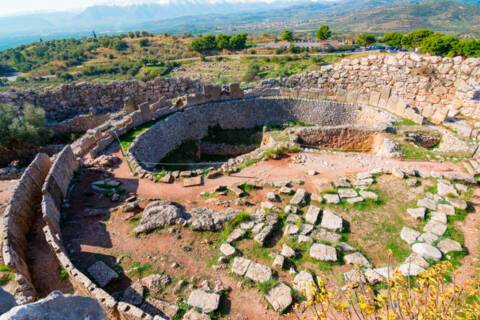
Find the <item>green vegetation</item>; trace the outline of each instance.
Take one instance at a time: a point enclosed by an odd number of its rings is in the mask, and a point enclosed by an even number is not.
[[[132,263],[128,272],[129,276],[135,277],[139,278],[139,279],[144,277],[145,276],[151,271],[152,267],[150,264],[141,264],[140,262],[134,261]]]
[[[51,136],[51,131],[45,127],[45,111],[41,108],[36,108],[27,104],[21,109],[20,107],[6,104],[0,104],[0,147],[8,149],[21,149],[30,147],[43,145],[48,142]]]
[[[220,34],[216,36],[209,34],[198,37],[191,42],[191,47],[194,51],[201,52],[216,50],[221,50],[225,49],[232,50],[240,50],[246,48],[247,34],[236,34],[232,35]]]
[[[257,288],[263,295],[267,295],[269,291],[275,287],[279,284],[278,280],[274,279],[272,279],[262,282],[260,282],[256,284]]]
[[[58,271],[59,276],[61,280],[65,280],[68,279],[69,275],[67,270],[62,267],[60,267]]]
[[[332,35],[332,31],[331,31],[329,26],[327,25],[322,25],[317,32],[316,35],[319,40],[325,40],[329,39]]]
[[[0,286],[4,286],[14,279],[14,275],[11,269],[5,265],[1,264],[0,265]]]
[[[285,31],[281,32],[280,37],[281,40],[291,42],[294,40],[293,32],[289,30],[283,30]]]
[[[376,36],[372,34],[361,34],[357,36],[356,40],[356,44],[357,44],[364,47],[369,46],[373,44],[377,41]]]
[[[247,221],[251,219],[251,217],[249,213],[245,211],[242,211],[233,219],[227,223],[222,231],[219,236],[219,242],[221,243],[225,242],[228,237],[232,231],[242,223]]]
[[[463,39],[456,35],[437,33],[427,29],[419,29],[407,34],[395,32],[386,33],[381,41],[382,42],[394,47],[409,49],[419,49],[421,53],[426,53],[434,55],[451,57],[460,55],[467,57],[480,57],[480,40],[476,39]]]
[[[120,146],[123,152],[127,152],[131,145],[137,137],[144,133],[153,125],[154,125],[157,120],[152,120],[130,131],[124,135],[120,137],[119,138],[120,142]]]

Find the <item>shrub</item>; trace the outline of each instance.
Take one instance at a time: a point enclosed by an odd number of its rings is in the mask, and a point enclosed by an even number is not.
[[[242,79],[243,81],[247,82],[251,82],[255,80],[255,79],[259,74],[261,70],[259,65],[257,64],[250,64],[247,69]]]
[[[402,33],[396,32],[388,32],[390,33],[386,33],[381,41],[384,43],[385,43],[390,46],[398,48],[402,46],[402,40],[404,36]]]
[[[433,31],[426,29],[418,29],[404,36],[403,37],[401,43],[403,47],[408,48],[417,48],[422,44],[423,40],[427,38],[433,34]]]
[[[119,40],[114,43],[114,49],[118,51],[125,51],[129,47],[126,41],[122,40]]]
[[[51,132],[45,126],[45,113],[43,109],[34,107],[30,105],[25,105],[21,111],[18,106],[14,106],[6,104],[0,104],[0,146],[8,149],[21,148],[43,145],[51,138]]]
[[[327,25],[322,25],[317,32],[317,38],[320,40],[326,40],[330,38],[332,34],[332,33],[329,26]]]
[[[280,39],[285,41],[292,42],[294,39],[293,32],[289,30],[284,30],[280,35]]]
[[[216,48],[216,40],[215,36],[211,35],[206,35],[197,38],[192,41],[191,46],[194,51],[200,52],[210,50],[212,50]]]
[[[423,40],[420,46],[420,52],[424,53],[428,53],[433,55],[444,56],[455,56],[455,49],[458,44],[459,40],[457,37],[450,35],[445,35],[438,33],[431,35]]]
[[[361,34],[357,36],[356,43],[361,46],[368,46],[374,44],[377,40],[374,34]]]
[[[145,38],[143,38],[139,40],[139,45],[142,47],[147,47],[151,44],[150,43],[149,39]]]

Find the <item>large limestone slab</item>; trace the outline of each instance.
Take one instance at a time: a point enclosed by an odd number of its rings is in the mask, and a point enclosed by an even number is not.
[[[274,310],[281,313],[285,310],[291,305],[293,301],[290,287],[283,283],[281,283],[269,291],[265,298],[270,304]]]
[[[252,261],[248,259],[240,257],[235,257],[233,261],[231,269],[233,273],[234,273],[240,276],[244,276],[246,273],[249,267],[252,263]]]
[[[412,244],[417,241],[418,237],[419,239],[420,234],[419,232],[413,229],[407,227],[403,227],[400,234],[401,239],[408,243],[408,244]]]
[[[434,220],[430,220],[425,226],[423,230],[426,232],[430,232],[439,236],[441,236],[445,233],[447,229],[447,225],[443,223]]]
[[[315,284],[313,276],[309,271],[301,270],[294,278],[294,282],[293,280],[294,285],[294,289],[295,289],[301,293],[305,295],[306,291],[310,288],[311,285]]]
[[[89,273],[94,280],[100,287],[104,287],[106,286],[112,281],[118,278],[118,274],[112,269],[108,266],[102,261],[97,261],[87,269]]]
[[[191,292],[188,299],[187,303],[192,307],[201,309],[204,313],[208,313],[217,310],[219,305],[220,299],[220,295],[214,293],[210,293],[200,289],[196,289]]]
[[[350,264],[367,267],[371,267],[371,265],[364,255],[359,252],[355,252],[344,256],[344,259],[345,263]]]
[[[305,219],[307,223],[314,225],[316,224],[321,211],[320,208],[316,207],[317,206],[310,205],[305,215]]]
[[[337,253],[335,248],[327,245],[316,243],[311,246],[310,251],[310,256],[315,259],[322,261],[330,261],[334,262],[337,261]]]
[[[441,240],[437,245],[438,248],[445,254],[447,254],[451,252],[458,252],[463,250],[462,247],[462,245],[456,241],[449,239],[443,239],[445,240]]]
[[[426,243],[415,243],[412,247],[412,251],[417,254],[426,259],[431,259],[437,261],[441,259],[442,255],[441,251],[435,247]]]
[[[334,231],[341,231],[343,226],[343,222],[342,218],[332,212],[328,210],[324,210],[322,217],[322,220],[320,226],[323,228]]]
[[[272,277],[272,269],[264,265],[258,263],[252,262],[248,268],[247,273],[246,271],[245,277],[249,278],[255,282],[264,282],[270,280]]]
[[[293,197],[291,198],[290,203],[292,205],[298,205],[296,206],[304,205],[306,202],[306,198],[307,194],[305,190],[301,188],[297,189]]]

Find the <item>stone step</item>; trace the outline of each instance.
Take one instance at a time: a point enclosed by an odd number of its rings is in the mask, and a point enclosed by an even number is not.
[[[471,159],[469,159],[467,160],[475,171],[476,173],[480,173],[480,164],[477,160]]]

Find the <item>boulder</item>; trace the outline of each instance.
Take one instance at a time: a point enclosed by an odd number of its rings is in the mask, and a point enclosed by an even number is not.
[[[281,313],[285,310],[291,305],[293,301],[290,287],[283,283],[281,283],[270,290],[265,297],[275,311]]]
[[[14,307],[0,316],[1,320],[59,320],[83,320],[87,319],[92,320],[106,320],[107,316],[101,305],[93,298],[64,294],[59,291],[53,291],[45,298],[33,303],[18,306]]]
[[[365,283],[366,281],[366,279],[362,272],[356,269],[352,269],[344,273],[344,278],[346,282],[351,282],[359,284],[361,283]]]
[[[417,206],[419,207],[423,207],[430,210],[436,210],[437,206],[437,202],[435,200],[428,198],[424,198],[417,201]]]
[[[405,264],[414,264],[421,267],[425,269],[429,267],[429,263],[423,258],[419,255],[415,253],[413,253],[408,257],[407,257],[404,263]]]
[[[187,304],[192,307],[200,309],[205,313],[213,312],[213,311],[217,310],[220,302],[220,295],[215,293],[210,293],[200,289],[196,289],[191,292],[188,299]]]
[[[228,257],[228,256],[232,256],[236,253],[236,249],[231,245],[227,243],[223,243],[220,247],[220,250],[222,254]]]
[[[152,201],[145,207],[140,220],[140,224],[133,230],[135,234],[152,231],[158,228],[162,228],[184,221],[187,217],[182,207],[172,202],[168,201],[160,200]]]
[[[447,254],[451,252],[458,252],[463,250],[462,247],[462,245],[456,241],[449,239],[445,239],[438,242],[437,247],[445,254]]]
[[[442,181],[440,181],[437,185],[437,191],[438,195],[442,196],[449,196],[458,197],[459,195],[457,191],[454,186],[449,183]]]
[[[289,258],[295,257],[296,253],[294,252],[296,251],[287,245],[285,243],[282,247],[281,254],[283,256]]]
[[[419,232],[413,229],[407,227],[403,227],[400,234],[401,239],[408,243],[410,245],[417,241],[418,237],[419,239],[420,234]]]
[[[321,211],[320,208],[316,207],[317,206],[310,205],[305,215],[305,221],[310,224],[315,225],[317,222]]]
[[[447,224],[447,215],[445,213],[437,211],[433,211],[431,214],[431,220],[432,220],[445,224]]]
[[[249,267],[252,263],[252,261],[248,259],[240,257],[235,257],[232,264],[231,271],[236,274],[240,276],[244,276],[246,273]]]
[[[221,229],[224,225],[224,224],[232,219],[236,216],[238,212],[234,209],[228,209],[224,212],[216,212],[208,208],[193,208],[190,212],[191,218],[187,221],[190,225],[192,230],[197,231],[216,231]]]
[[[291,199],[290,202],[291,205],[296,205],[298,206],[307,204],[306,203],[306,198],[307,194],[305,190],[301,188],[298,188],[295,193]]]
[[[252,262],[249,266],[245,276],[255,282],[264,282],[270,280],[272,277],[272,270],[268,267],[264,265],[258,263]]]
[[[417,254],[426,259],[431,259],[437,261],[441,259],[442,255],[441,251],[439,250],[435,247],[426,243],[416,243],[412,245],[412,251]]]
[[[464,200],[456,198],[447,198],[447,201],[454,207],[461,210],[466,210],[468,205]]]
[[[367,267],[371,267],[371,265],[364,255],[359,252],[355,252],[344,256],[344,259],[345,263],[350,264]]]
[[[334,231],[341,231],[343,227],[343,219],[332,212],[328,210],[324,210],[322,217],[322,220],[320,226],[323,228]]]
[[[311,285],[315,285],[315,282],[313,276],[310,272],[306,271],[300,271],[294,278],[294,289],[298,291],[302,294],[305,294],[307,289],[309,289]]]
[[[423,230],[425,231],[423,232],[430,232],[439,236],[441,236],[445,233],[447,229],[447,225],[443,223],[434,220],[430,220],[425,226]]]
[[[285,257],[283,255],[279,254],[277,254],[272,264],[273,267],[277,267],[281,269],[283,268],[285,261]]]
[[[310,251],[309,253],[312,258],[322,261],[330,261],[334,262],[337,261],[337,253],[335,248],[334,247],[318,243],[316,243],[311,246]]]
[[[449,204],[438,204],[437,209],[438,212],[441,212],[446,214],[447,215],[455,215],[455,207]]]
[[[17,305],[14,296],[13,296],[2,288],[1,286],[0,289],[0,315],[7,312],[8,311]]]
[[[418,237],[418,242],[425,242],[432,245],[437,241],[438,241],[439,238],[440,237],[430,232],[426,232],[422,234],[421,234],[419,238]]]
[[[108,266],[102,261],[97,261],[87,269],[88,272],[97,284],[102,288],[106,286],[112,281],[118,278],[118,274],[112,269]]]

